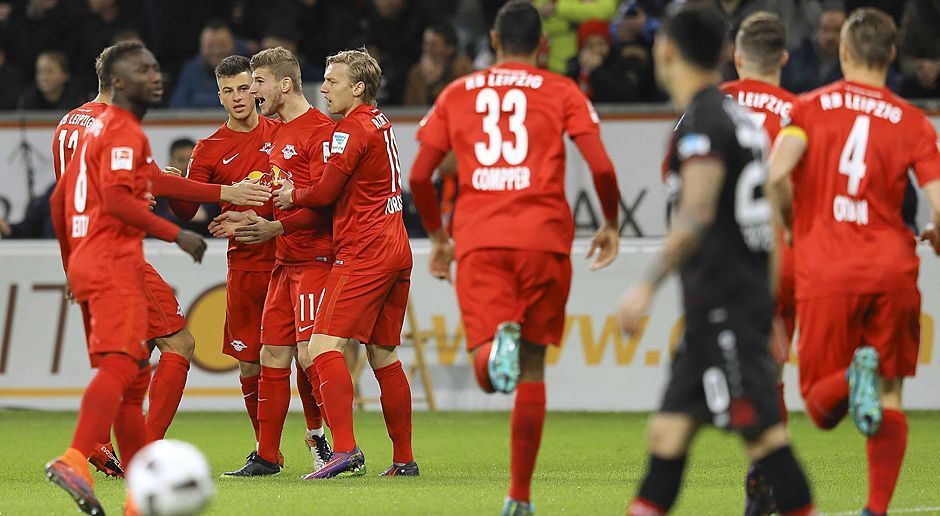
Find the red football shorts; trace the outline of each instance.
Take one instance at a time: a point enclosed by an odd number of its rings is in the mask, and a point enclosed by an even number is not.
[[[148,304],[148,325],[147,340],[169,336],[183,329],[187,324],[178,302],[172,289],[149,263],[145,261],[144,274],[144,290]]]
[[[147,360],[151,354],[147,342],[148,304],[143,287],[143,262],[126,261],[114,267],[98,262],[86,265],[78,259],[71,262],[68,274],[69,284],[82,307],[83,321],[86,327],[87,347],[92,367],[96,367],[104,353],[123,353],[138,361]]]
[[[224,330],[223,353],[241,361],[256,362],[260,361],[262,315],[272,272],[264,271],[243,271],[230,269],[227,278],[226,301],[226,316]]]
[[[774,336],[771,340],[771,356],[778,365],[782,365],[788,360],[796,325],[795,275],[793,253],[792,247],[786,245],[781,239],[778,248],[780,252],[780,261],[779,280],[775,309]]]
[[[312,333],[317,307],[323,298],[323,294],[331,268],[330,263],[302,266],[276,265],[271,273],[263,310],[260,341],[265,345],[282,346],[292,346],[299,342],[309,340]]]
[[[877,294],[851,295],[838,295],[797,301],[798,316],[800,321],[800,336],[798,341],[800,385],[804,398],[816,381],[848,367],[857,348],[861,346],[872,346],[879,352],[879,373],[884,378],[891,379],[915,375],[920,339],[920,294],[916,287]]]
[[[401,333],[408,302],[411,268],[392,272],[368,274],[351,274],[341,269],[334,269],[327,282],[325,301],[317,313],[315,333],[337,337],[355,339],[364,344],[387,346],[398,346],[401,342]]]
[[[457,260],[456,290],[466,336],[468,350],[472,350],[491,340],[499,324],[508,321],[518,322],[522,327],[522,338],[529,343],[544,345],[559,345],[565,322],[565,308],[570,289],[572,272],[569,255],[548,252],[511,249],[477,249]]]

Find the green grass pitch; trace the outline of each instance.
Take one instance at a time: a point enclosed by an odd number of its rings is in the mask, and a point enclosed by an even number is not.
[[[499,514],[508,483],[508,413],[414,413],[414,449],[423,475],[419,478],[377,478],[390,462],[390,445],[380,413],[358,412],[355,419],[358,440],[367,457],[368,472],[365,477],[311,482],[299,480],[311,463],[302,440],[303,418],[298,414],[289,415],[282,447],[288,465],[278,478],[248,480],[216,480],[217,494],[208,514]],[[549,413],[532,492],[538,514],[623,514],[626,500],[634,494],[646,463],[643,438],[646,414]],[[73,412],[0,411],[0,440],[4,456],[0,470],[0,515],[74,514],[76,509],[69,496],[45,480],[42,466],[67,446],[76,420]],[[866,479],[864,440],[847,420],[832,432],[817,431],[802,414],[792,415],[791,430],[798,453],[811,478],[819,508],[829,514],[855,514],[865,503]],[[675,515],[742,515],[745,461],[736,437],[708,428],[696,440]],[[940,514],[940,412],[909,413],[910,435],[906,461],[891,513]],[[167,436],[192,442],[207,455],[215,474],[240,466],[254,444],[247,418],[239,413],[180,413]],[[124,499],[123,482],[95,474],[96,490],[109,514],[120,514]]]

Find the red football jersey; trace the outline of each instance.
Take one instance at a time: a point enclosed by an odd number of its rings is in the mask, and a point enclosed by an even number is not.
[[[915,250],[915,238],[902,219],[901,211],[909,168],[913,168],[921,185],[940,179],[940,159],[936,131],[923,113],[887,90],[845,81],[840,81],[801,96],[791,112],[792,125],[805,131],[808,145],[805,155],[793,172],[794,196],[794,248],[796,259],[797,299],[834,294],[862,294],[888,291],[916,283],[919,263]]]
[[[52,152],[54,164],[54,172],[57,180],[62,176],[72,158],[83,142],[84,129],[91,125],[100,114],[109,106],[99,102],[88,102],[71,111],[62,118],[55,129]]]
[[[521,63],[504,63],[456,80],[447,86],[421,124],[416,137],[421,143],[443,151],[453,149],[457,158],[459,187],[453,219],[453,232],[458,257],[479,248],[508,248],[544,251],[569,254],[574,234],[574,220],[565,196],[565,155],[564,132],[573,138],[583,134],[599,133],[599,120],[590,103],[574,82],[565,77]]]
[[[763,126],[769,135],[771,142],[775,139],[781,128],[781,121],[787,118],[797,98],[795,95],[784,89],[762,81],[746,79],[722,83],[720,90],[731,97],[740,105],[749,109],[758,125]]]
[[[138,119],[131,113],[116,106],[109,106],[85,131],[84,142],[65,174],[65,204],[66,228],[71,250],[69,274],[81,274],[85,285],[94,284],[94,278],[113,274],[113,268],[129,267],[131,261],[144,261],[142,242],[145,231],[126,224],[117,218],[102,211],[102,196],[109,185],[127,185],[135,198],[142,198],[149,189],[149,176],[153,162],[150,146]]]
[[[225,123],[209,137],[199,141],[193,151],[186,176],[192,180],[211,184],[232,185],[247,179],[258,179],[262,184],[271,185],[269,158],[275,133],[280,123],[262,116],[257,126],[251,132],[240,132],[232,130]],[[269,271],[274,267],[275,241],[254,245],[241,244],[231,237],[227,253],[229,269],[248,271]],[[252,209],[261,217],[271,219],[273,214],[273,203],[269,202],[260,207],[237,206],[229,203],[220,203],[222,210],[245,211]]]
[[[388,118],[378,109],[369,105],[360,105],[338,123],[332,135],[329,162],[350,177],[335,206],[333,234],[336,256],[334,264],[347,270],[365,272],[389,272],[412,268],[412,254],[402,215],[402,200],[401,169],[395,136]]]
[[[274,136],[269,159],[272,182],[290,179],[296,188],[305,188],[318,182],[322,174],[329,151],[330,139],[335,123],[326,115],[312,107],[306,113],[289,122],[280,124]],[[319,261],[329,261],[332,257],[332,221],[330,208],[322,208],[318,210],[317,227],[299,230],[276,239],[276,259],[278,263],[290,265],[301,265]],[[275,219],[280,219],[290,215],[293,210],[282,211],[274,207]]]

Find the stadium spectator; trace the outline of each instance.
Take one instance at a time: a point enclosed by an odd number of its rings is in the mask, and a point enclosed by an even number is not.
[[[212,219],[220,213],[218,205],[208,203],[200,205],[199,209],[190,221],[182,221],[172,213],[169,207],[169,200],[165,197],[158,197],[154,212],[158,215],[182,227],[206,236],[211,236],[207,228]],[[186,137],[176,139],[171,143],[169,157],[167,165],[181,171],[185,176],[188,166],[195,144],[192,139]]]
[[[281,47],[290,51],[297,59],[301,67],[301,77],[302,83],[322,83],[324,68],[321,60],[311,64],[305,56],[298,54],[298,44],[300,37],[299,31],[285,20],[271,22],[265,31],[260,43],[260,50]]]
[[[839,61],[839,41],[841,28],[846,18],[845,10],[840,3],[828,3],[823,8],[815,36],[805,39],[801,45],[790,52],[790,59],[783,71],[782,84],[785,89],[795,93],[802,93],[834,81],[841,77]]]
[[[369,49],[378,51],[379,56],[372,54],[379,62],[383,73],[383,87],[377,100],[380,105],[401,105],[406,74],[412,64],[418,61],[421,54],[422,38],[425,28],[429,25],[428,10],[420,9],[409,0],[373,0],[373,9],[364,21],[365,28],[360,37]]]
[[[76,85],[70,78],[68,58],[64,53],[56,50],[50,50],[42,52],[37,59],[34,86],[24,94],[22,105],[25,110],[54,110],[66,112],[82,103],[85,99]]]
[[[16,4],[4,29],[3,39],[9,43],[9,59],[27,76],[31,76],[34,71],[38,55],[43,51],[51,49],[73,52],[82,37],[82,32],[74,23],[82,18],[81,4],[58,0],[26,0],[28,1]]]
[[[409,70],[405,87],[403,103],[407,105],[419,105],[430,106],[446,85],[456,78],[467,74],[473,71],[472,63],[464,56],[459,54],[457,48],[457,33],[452,24],[445,22],[431,24],[424,32],[421,58]]]
[[[4,45],[0,44],[0,110],[11,110],[17,107],[22,84],[22,76],[15,66],[8,60],[7,51]]]
[[[28,204],[23,219],[18,223],[11,223],[0,217],[0,238],[7,239],[23,239],[56,238],[50,215],[50,208],[49,199],[55,186],[54,181],[41,196],[32,198]]]
[[[219,101],[217,94],[217,87],[214,70],[224,57],[234,54],[236,49],[234,36],[231,30],[225,22],[220,20],[215,20],[208,23],[203,29],[200,36],[200,50],[198,55],[190,59],[183,65],[170,102],[170,107],[179,108],[195,108],[218,107]]]
[[[940,25],[940,0],[914,0],[908,4],[901,26],[900,57],[900,66],[905,75],[902,87],[903,96],[912,98],[940,97],[940,38],[937,34],[937,30]]]
[[[544,32],[548,39],[547,68],[555,73],[564,74],[568,60],[576,55],[578,50],[577,43],[577,28],[580,23],[589,20],[599,20],[610,21],[615,15],[618,5],[617,0],[533,0],[533,4],[539,11],[543,21]]]

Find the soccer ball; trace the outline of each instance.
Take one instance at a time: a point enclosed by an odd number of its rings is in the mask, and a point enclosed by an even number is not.
[[[138,509],[145,515],[163,516],[195,514],[205,507],[214,495],[215,487],[212,480],[209,466],[203,454],[192,444],[175,440],[160,440],[147,445],[139,451],[130,464],[126,476],[128,489]]]

